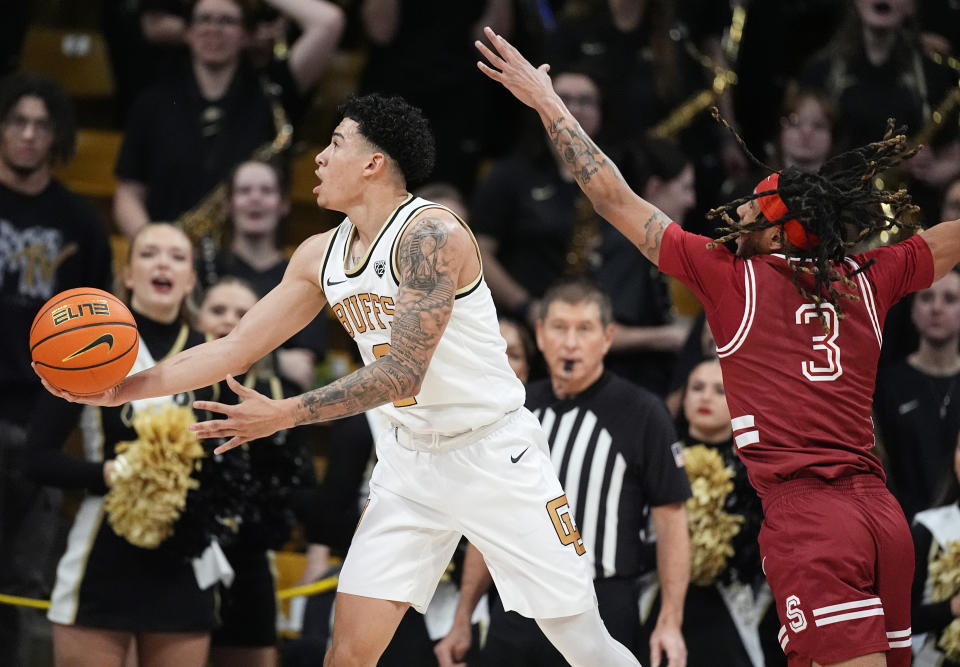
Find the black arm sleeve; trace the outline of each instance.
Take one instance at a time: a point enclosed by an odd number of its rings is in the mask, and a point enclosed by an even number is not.
[[[955,619],[950,608],[950,599],[935,603],[923,604],[923,595],[928,573],[930,548],[932,543],[932,536],[928,529],[921,524],[917,523],[912,526],[912,532],[915,549],[915,558],[916,566],[911,591],[911,612],[912,618],[911,625],[915,634],[929,632],[940,633]]]
[[[84,405],[69,403],[43,391],[34,412],[28,430],[28,453],[26,459],[26,474],[41,484],[65,488],[83,488],[97,495],[103,495],[108,491],[103,478],[103,463],[80,460],[63,452],[64,444],[77,423]]]

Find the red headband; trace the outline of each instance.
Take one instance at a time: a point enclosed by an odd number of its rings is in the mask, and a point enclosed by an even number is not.
[[[781,224],[781,225],[789,241],[794,247],[805,250],[819,243],[819,238],[816,234],[808,233],[797,219],[791,219]],[[777,192],[760,197],[756,200],[765,217],[772,222],[782,218],[789,212],[787,207]],[[778,189],[780,173],[775,172],[763,179],[754,189],[754,193]]]

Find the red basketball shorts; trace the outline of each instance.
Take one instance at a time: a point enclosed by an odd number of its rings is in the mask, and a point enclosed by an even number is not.
[[[888,667],[909,667],[911,658],[910,591],[914,568],[914,553],[911,535],[902,510],[880,479],[872,475],[860,475],[829,482],[816,479],[791,480],[773,489],[764,500],[765,517],[759,539],[764,568],[782,625],[778,638],[791,667],[809,667],[811,658],[822,666],[873,653],[885,653]]]

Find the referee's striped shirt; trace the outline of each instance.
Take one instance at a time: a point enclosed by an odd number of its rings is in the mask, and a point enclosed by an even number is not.
[[[527,388],[527,406],[539,419],[549,440],[552,461],[562,484],[589,557],[595,568],[595,578],[634,577],[655,568],[644,542],[650,508],[685,501],[690,495],[689,482],[682,464],[682,455],[671,419],[662,403],[655,395],[607,371],[591,386],[571,399],[556,399],[549,379],[531,383]]]

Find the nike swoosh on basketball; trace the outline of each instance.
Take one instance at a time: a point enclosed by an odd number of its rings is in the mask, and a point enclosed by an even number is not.
[[[108,351],[111,351],[114,343],[114,337],[112,333],[107,333],[100,336],[85,346],[63,359],[64,362],[86,353],[100,345],[104,344],[108,345]]]
[[[520,454],[515,457],[513,456],[510,457],[512,463],[517,463],[524,454],[528,451],[529,447],[525,449],[524,449]]]
[[[327,286],[332,286],[341,284],[346,282],[346,279],[338,281],[333,281],[328,277],[327,281],[326,282]]]

